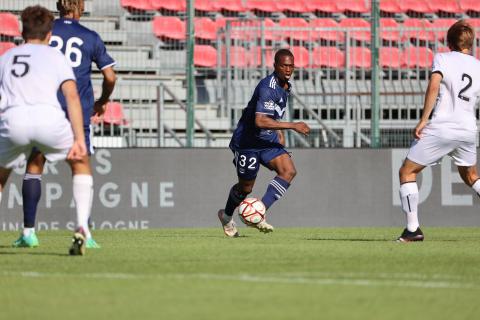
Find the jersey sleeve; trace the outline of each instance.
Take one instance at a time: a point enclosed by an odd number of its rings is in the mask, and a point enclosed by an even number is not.
[[[275,112],[275,91],[268,87],[259,87],[258,92],[258,98],[256,106],[256,113],[258,113],[265,114],[270,116],[274,116]]]
[[[440,54],[435,54],[433,61],[432,68],[432,73],[438,73],[442,75],[442,77],[444,73],[444,69],[443,56]]]
[[[116,63],[112,57],[108,54],[105,46],[102,40],[98,34],[96,34],[94,48],[94,53],[93,60],[99,70],[115,65]]]

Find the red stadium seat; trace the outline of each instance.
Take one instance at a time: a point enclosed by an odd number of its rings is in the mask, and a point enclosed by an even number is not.
[[[283,34],[284,38],[290,38],[296,40],[303,41],[307,41],[311,39],[312,35],[308,30],[309,25],[305,19],[301,18],[285,18],[280,20],[279,26],[283,28],[289,28]],[[303,28],[303,30],[299,30],[295,28]]]
[[[0,42],[0,56],[4,54],[5,52],[14,47],[15,47],[15,44],[11,42]]]
[[[459,0],[459,5],[462,11],[463,12],[467,12],[471,11],[476,12],[480,12],[479,3],[478,5],[478,0]]]
[[[477,59],[480,59],[480,47],[478,47],[477,46],[476,51],[474,55]]]
[[[470,19],[466,19],[467,22],[474,28],[478,30],[479,28],[480,30],[480,19],[478,18],[472,18]]]
[[[312,12],[311,8],[308,7],[306,3],[309,1],[288,0],[277,1],[277,7],[279,11],[283,11],[284,12],[288,11],[298,13]]]
[[[398,31],[399,26],[395,19],[391,18],[381,18],[380,21],[380,37],[382,40],[389,41],[393,41],[397,42],[401,40],[400,33],[399,29]]]
[[[121,0],[121,6],[127,10],[131,11],[132,10],[140,10],[144,11],[155,10],[155,9],[151,1],[152,0]]]
[[[429,1],[409,0],[402,0],[398,2],[403,12],[411,11],[424,14],[425,13],[431,13],[435,11],[430,7],[430,3]]]
[[[446,47],[448,46],[439,45],[436,50],[435,53],[440,53],[449,52],[451,51],[450,48]]]
[[[217,66],[217,51],[214,47],[207,45],[196,45],[194,48],[194,65],[198,67],[203,67],[212,68]]]
[[[312,31],[314,40],[323,40],[340,42],[344,42],[344,33],[340,31],[330,30],[321,31],[317,30]],[[336,21],[330,18],[320,18],[311,20],[309,26],[312,28],[339,28],[340,26]]]
[[[21,35],[20,30],[20,25],[18,20],[16,16],[10,13],[0,13],[0,34],[3,35],[12,37],[16,37]]]
[[[217,10],[216,5],[216,3],[210,0],[195,0],[194,7],[195,5],[195,10],[208,12],[212,12]]]
[[[123,107],[120,103],[116,102],[109,102],[106,106],[105,112],[103,116],[103,121],[105,124],[112,125],[126,125],[129,123],[128,122],[125,117],[123,111]]]
[[[367,30],[361,31],[350,31],[350,37],[355,40],[369,42],[371,37],[370,28],[370,23],[367,21],[363,19],[357,18],[346,18],[340,21],[340,26],[342,27],[351,29],[356,28],[362,28]]]
[[[156,16],[153,21],[153,29],[155,36],[162,39],[171,40],[186,40],[186,35],[185,22],[181,20],[177,17],[172,17]]]
[[[399,13],[403,13],[404,12],[401,7],[399,3],[402,0],[381,0],[379,5],[380,7],[380,11],[382,11],[391,14]]]
[[[367,69],[371,68],[371,50],[365,47],[350,47],[349,54],[349,66],[353,66],[354,67]]]
[[[249,53],[250,53],[249,58],[249,65],[253,67],[257,67],[262,66],[262,48],[260,47],[256,47],[252,49],[251,49]],[[265,48],[265,60],[264,67],[265,65],[268,69],[269,68],[273,67],[274,59],[274,53],[272,49],[273,48]]]
[[[290,49],[294,56],[294,63],[296,68],[306,68],[310,66],[309,56],[309,52],[308,51],[305,47],[298,46],[294,46],[290,48]]]
[[[370,6],[370,1],[360,0],[336,0],[337,7],[340,12],[345,12],[364,13],[368,13],[371,11]]]
[[[195,29],[195,37],[201,39],[212,40],[216,40],[217,36],[217,25],[215,22],[208,18],[204,17],[200,18],[196,18],[194,19]]]
[[[429,2],[430,7],[433,12],[443,12],[455,14],[460,13],[462,13],[462,9],[457,1],[447,0],[437,0]],[[477,2],[477,9],[478,7],[478,0]]]
[[[305,4],[309,12],[316,12],[316,11],[328,13],[335,13],[339,12],[339,9],[335,1],[327,0],[308,0],[310,1],[305,1]]]
[[[231,67],[240,68],[244,68],[248,67],[250,62],[249,55],[249,54],[245,48],[238,46],[231,46],[230,49],[230,65]],[[227,48],[223,46],[222,51],[222,56],[221,63],[222,67],[226,67],[226,62],[227,54],[226,56]]]
[[[402,65],[402,53],[400,49],[395,47],[381,47],[379,51],[379,62],[381,67],[399,69]]]
[[[318,67],[339,68],[343,68],[345,65],[345,55],[343,51],[336,47],[316,47],[313,51],[313,67]]]
[[[269,13],[278,12],[279,10],[277,7],[277,1],[275,0],[247,0],[246,3],[246,8],[253,11],[255,10]]]
[[[435,29],[433,32],[436,37],[437,41],[443,41],[446,37],[447,32],[450,26],[454,24],[457,20],[452,18],[453,19],[436,19],[432,21],[431,27]]]
[[[417,68],[415,67],[424,68],[431,68],[433,60],[433,54],[432,50],[426,47],[420,47],[410,46],[405,49],[402,53],[402,65],[408,68]]]
[[[234,27],[243,26],[246,24],[242,21],[238,21],[238,19],[233,17],[225,17],[227,18],[221,17],[223,18],[217,18],[216,22],[215,20],[217,30],[221,28],[225,29],[227,24],[227,21],[231,21],[230,24],[232,28],[232,29],[230,33],[230,38],[232,39],[243,40],[247,40],[250,38],[248,37],[253,37],[252,34]]]
[[[186,1],[176,0],[151,0],[154,9],[159,10],[164,10],[181,12],[186,11]]]
[[[405,30],[403,35],[405,39],[416,39],[426,41],[435,41],[435,36],[432,31],[428,31],[425,29],[433,27],[429,21],[425,19],[413,18],[405,19],[403,24],[403,28],[412,29],[410,30]]]
[[[216,10],[220,11],[223,10],[234,12],[242,12],[246,11],[246,7],[243,5],[243,1],[241,0],[224,0],[222,1],[217,1],[215,4]]]

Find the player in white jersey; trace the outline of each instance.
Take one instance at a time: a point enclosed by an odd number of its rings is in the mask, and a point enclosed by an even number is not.
[[[480,94],[480,61],[470,55],[475,37],[473,29],[466,21],[460,20],[451,26],[447,33],[447,41],[451,52],[435,54],[434,59],[432,73],[426,92],[422,117],[414,130],[415,139],[399,172],[400,182],[400,195],[402,210],[406,216],[407,225],[402,234],[398,239],[399,242],[423,241],[424,235],[419,227],[418,214],[419,195],[416,180],[417,174],[426,167],[438,163],[444,156],[448,155],[453,159],[464,182],[480,195],[480,182],[476,167],[476,140],[477,132],[476,119],[474,111],[477,98]]]
[[[0,58],[0,195],[12,169],[18,167],[25,159],[33,147],[38,148],[49,161],[68,160],[70,164],[83,158],[87,153],[84,136],[82,110],[73,71],[64,55],[48,46],[54,19],[53,15],[46,9],[40,6],[34,6],[25,8],[21,16],[23,28],[22,35],[26,43],[10,50]],[[75,233],[71,254],[84,254],[84,241],[81,234]],[[57,92],[60,88],[67,100],[70,123],[66,118],[57,98]]]

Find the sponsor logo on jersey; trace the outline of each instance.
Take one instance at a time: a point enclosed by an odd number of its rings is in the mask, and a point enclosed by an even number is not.
[[[264,108],[267,110],[275,110],[276,104],[271,100],[264,103]]]

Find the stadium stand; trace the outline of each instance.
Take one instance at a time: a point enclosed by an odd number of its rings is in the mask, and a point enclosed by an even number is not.
[[[421,41],[435,41],[435,34],[431,31],[432,25],[429,20],[422,18],[409,18],[404,21],[402,25],[405,30],[403,34],[405,40],[409,40],[414,39]]]
[[[110,125],[127,125],[128,123],[127,119],[125,118],[123,110],[123,106],[120,103],[116,102],[109,102],[106,106],[105,112],[103,116],[103,123]]]
[[[312,53],[313,57],[312,58],[314,68],[318,67],[337,68],[343,68],[345,65],[345,56],[344,52],[337,47],[315,47]]]
[[[180,12],[184,12],[186,9],[186,1],[170,0],[150,0],[154,9],[160,11],[173,12],[178,14]]]
[[[339,9],[335,1],[325,0],[312,0],[310,1],[306,1],[305,4],[309,12],[313,12],[319,17],[327,17],[339,12]]]
[[[0,35],[1,35],[9,37],[18,37],[21,35],[20,32],[20,25],[18,20],[16,16],[11,13],[5,12],[0,12]]]
[[[153,30],[155,35],[162,40],[166,41],[173,40],[186,40],[185,26],[185,22],[181,20],[181,19],[177,17],[161,16],[156,16],[153,21]]]
[[[433,27],[434,40],[443,42],[445,40],[447,31],[450,26],[458,20],[452,18],[448,18],[446,19],[435,19],[431,24],[432,29]]]
[[[140,11],[150,11],[155,10],[151,0],[121,0],[121,6],[127,10],[131,12]]]
[[[311,28],[313,28],[312,35],[313,40],[323,40],[334,43],[335,42],[344,42],[344,32],[339,31],[340,25],[334,20],[330,18],[318,18],[310,21],[309,26]]]
[[[396,47],[381,47],[379,51],[379,60],[381,67],[385,68],[389,68],[400,69],[402,66],[402,53],[400,49]]]
[[[5,52],[14,47],[15,47],[15,44],[11,42],[0,42],[0,56],[4,54]]]
[[[305,19],[301,18],[285,18],[281,19],[278,25],[283,28],[287,30],[291,30],[284,33],[283,35],[285,40],[293,39],[299,41],[307,41],[312,39],[311,33],[308,29],[309,25]],[[298,28],[303,29],[302,31]]]
[[[371,50],[366,47],[350,47],[349,56],[350,57],[349,66],[355,67],[357,68],[370,69],[371,67]]]
[[[243,4],[242,0],[232,0],[228,1],[219,1],[215,2],[215,8],[223,14],[228,15],[237,15],[246,11],[246,9],[244,5]]]
[[[432,64],[433,60],[433,54],[432,50],[426,47],[421,47],[409,46],[403,50],[402,55],[402,65],[408,68],[430,68]]]
[[[251,11],[253,12],[258,16],[264,16],[269,15],[273,13],[279,12],[279,10],[277,6],[277,1],[273,0],[246,0],[246,8]]]
[[[277,2],[277,6],[278,10],[284,13],[288,16],[294,13],[299,14],[312,12],[313,11],[311,7],[308,7],[308,1],[288,0],[282,0],[284,1],[279,1]]]
[[[371,37],[370,30],[370,23],[364,19],[356,18],[346,18],[341,20],[339,24],[340,26],[349,30],[350,36],[353,39],[359,41],[370,42]],[[356,29],[366,29],[361,31]]]
[[[394,14],[399,14],[404,13],[404,11],[400,5],[398,0],[381,0],[379,5],[380,9],[381,15],[385,17],[390,17],[396,15]]]
[[[217,66],[217,52],[216,48],[213,47],[208,45],[196,45],[194,53],[194,62],[195,66],[200,67],[213,68]]]
[[[462,10],[458,1],[444,0],[434,0],[436,1],[429,2],[430,7],[434,13],[435,13],[440,17],[448,17],[446,16],[452,17],[462,13]]]
[[[195,24],[195,37],[199,39],[208,40],[212,40],[210,41],[216,40],[217,34],[217,25],[214,21],[209,18],[203,17],[199,18],[195,18],[194,22]]]
[[[369,13],[371,9],[370,6],[370,1],[365,1],[359,0],[361,1],[351,0],[337,0],[336,2],[338,10],[342,12],[348,16],[364,14]]]
[[[398,30],[399,26],[399,25],[395,19],[391,18],[381,18],[380,21],[380,38],[385,41],[396,42],[401,42],[400,31]]]

